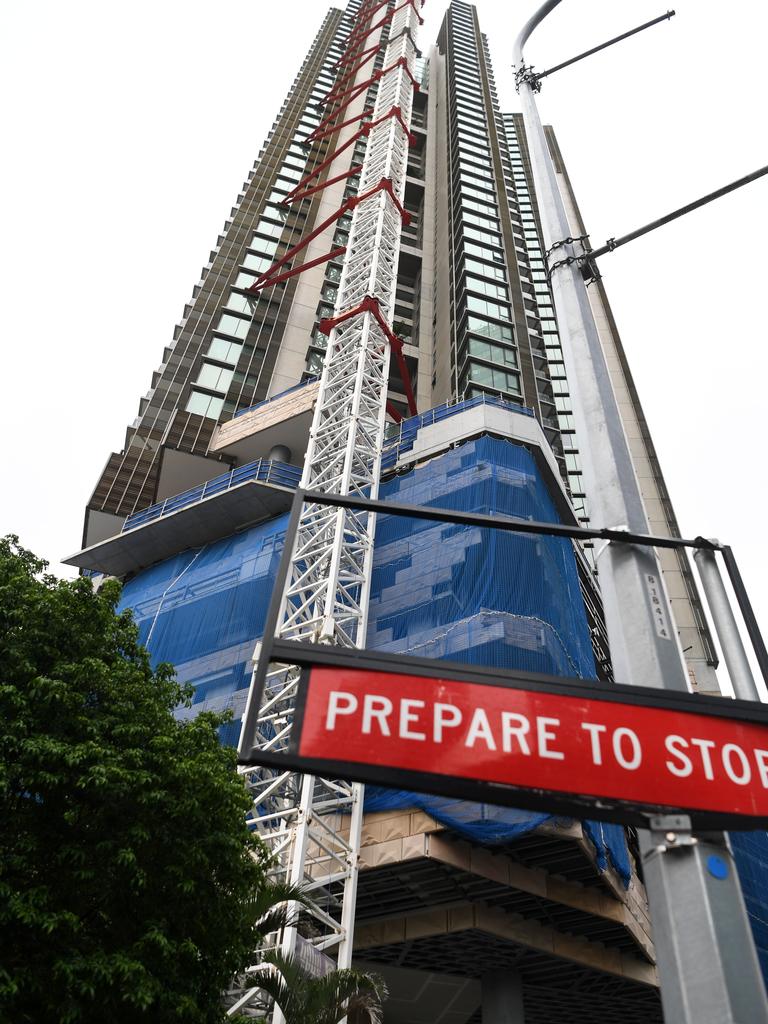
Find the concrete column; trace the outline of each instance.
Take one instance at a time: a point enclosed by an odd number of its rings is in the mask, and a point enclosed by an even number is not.
[[[519,973],[509,970],[499,970],[483,975],[481,980],[482,990],[482,1024],[524,1024],[524,1010],[522,986],[522,979]]]

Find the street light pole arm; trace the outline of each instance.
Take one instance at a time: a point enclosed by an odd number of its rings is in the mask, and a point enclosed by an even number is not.
[[[525,24],[521,30],[514,44],[513,51],[513,66],[517,71],[524,66],[523,49],[530,36],[533,32],[544,19],[562,0],[546,0]]]

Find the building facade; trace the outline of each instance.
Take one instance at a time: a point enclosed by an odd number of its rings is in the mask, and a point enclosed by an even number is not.
[[[350,0],[345,10],[329,10],[155,373],[121,451],[111,454],[87,506],[82,550],[71,563],[126,579],[124,605],[133,609],[153,658],[173,661],[181,678],[196,686],[194,709],[230,707],[236,717],[223,740],[234,742],[279,557],[292,490],[298,483],[327,337],[319,325],[333,315],[344,256],[320,262],[323,255],[346,245],[351,215],[314,234],[357,188],[366,139],[359,131],[370,119],[384,47],[351,72],[336,68],[361,0]],[[451,0],[436,43],[418,64],[398,277],[395,321],[418,414],[414,416],[394,360],[388,388],[394,421],[384,458],[382,495],[515,514],[584,522],[589,518],[522,119],[500,111],[488,47],[473,6]],[[369,792],[361,858],[356,941],[358,962],[380,968],[391,986],[387,1022],[592,1021],[661,1020],[647,910],[630,838],[602,826],[421,798]],[[386,649],[568,675],[612,677],[590,549],[510,550],[496,556],[526,587],[477,588],[496,566],[487,538],[386,533],[377,558],[368,644]],[[676,533],[675,517],[602,283],[597,281],[592,296],[654,532]],[[686,557],[671,553],[663,567],[695,688],[717,693],[714,649]],[[294,259],[310,269],[254,294],[248,290],[265,271],[309,235],[312,241]],[[323,100],[331,91],[352,95],[339,129],[325,135]],[[576,230],[585,233],[554,134],[549,141]],[[307,197],[285,206],[301,181]]]

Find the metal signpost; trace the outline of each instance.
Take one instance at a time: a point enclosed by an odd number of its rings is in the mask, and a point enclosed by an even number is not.
[[[768,1021],[768,1004],[733,859],[725,835],[692,835],[688,816],[669,815],[649,819],[649,830],[640,833],[644,872],[654,931],[664,1013],[670,1024],[757,1024]],[[580,265],[587,252],[581,242],[573,238],[535,100],[540,84],[522,49],[533,31],[561,0],[547,0],[524,26],[515,44],[514,63],[545,239],[552,257],[551,280],[566,369],[571,386],[576,430],[583,455],[585,486],[593,519],[611,526],[647,533],[647,518]],[[669,604],[654,549],[608,544],[599,561],[600,583],[615,677],[623,683],[682,691],[689,689],[677,633],[667,620]],[[746,683],[753,701],[759,699],[755,688]],[[654,607],[661,607],[661,619],[654,615]]]

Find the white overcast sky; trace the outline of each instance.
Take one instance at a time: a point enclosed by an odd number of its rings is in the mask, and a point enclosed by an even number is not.
[[[30,0],[0,5],[0,83],[3,93],[0,210],[4,337],[0,413],[2,460],[0,533],[13,532],[53,565],[80,546],[83,508],[110,451],[118,450],[207,256],[328,6],[323,0],[136,0],[123,5],[95,0]],[[603,259],[602,271],[684,535],[715,535],[733,546],[764,628],[768,632],[766,509],[767,281],[768,183],[768,177]],[[543,118],[554,125],[595,246],[767,163],[765,42],[768,37],[768,4],[754,0],[680,0],[675,18],[547,80],[539,102]],[[658,0],[565,0],[530,41],[526,55],[540,70],[664,12]],[[512,41],[537,0],[477,0],[481,23],[490,40],[502,106],[516,110],[510,65]],[[421,40],[425,49],[435,38],[446,0],[428,0]]]

